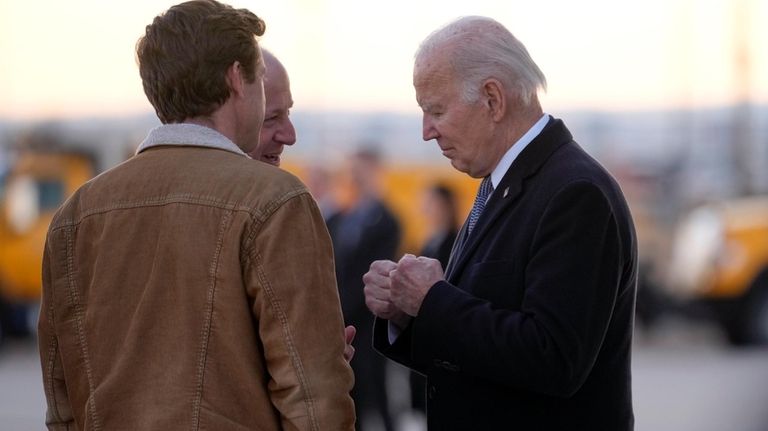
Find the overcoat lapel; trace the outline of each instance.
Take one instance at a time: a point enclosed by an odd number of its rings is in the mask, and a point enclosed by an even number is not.
[[[492,227],[495,221],[505,213],[505,209],[514,203],[523,191],[524,181],[538,170],[558,147],[572,141],[572,136],[561,120],[551,119],[542,131],[526,148],[512,164],[497,187],[492,194],[481,215],[472,233],[467,237],[467,223],[465,222],[455,242],[446,270],[446,280],[455,285],[457,281],[457,275],[461,273],[476,249],[489,235],[493,235]]]

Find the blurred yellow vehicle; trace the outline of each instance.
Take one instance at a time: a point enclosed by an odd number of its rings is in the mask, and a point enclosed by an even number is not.
[[[730,340],[736,344],[768,344],[768,195],[724,201],[700,206],[689,213],[680,224],[673,242],[672,259],[669,266],[670,276],[667,285],[670,292],[680,298],[701,302],[711,307]]]
[[[4,304],[0,321],[0,335],[4,325],[7,333],[19,332],[24,333],[29,322],[19,321],[13,316],[26,314],[22,308],[39,300],[41,285],[41,269],[44,241],[51,218],[61,203],[83,183],[94,175],[94,163],[88,155],[70,152],[44,152],[27,150],[20,153],[9,172],[4,176],[0,197],[0,301]]]

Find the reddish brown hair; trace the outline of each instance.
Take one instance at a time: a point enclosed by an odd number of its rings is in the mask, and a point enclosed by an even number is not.
[[[226,71],[236,60],[241,64],[247,81],[252,83],[256,77],[256,63],[260,55],[256,38],[264,34],[265,22],[247,9],[237,9],[213,0],[193,0],[173,6],[147,26],[145,35],[137,41],[136,52],[144,91],[162,123],[178,123],[188,118],[210,115],[230,97],[230,89],[226,79]]]

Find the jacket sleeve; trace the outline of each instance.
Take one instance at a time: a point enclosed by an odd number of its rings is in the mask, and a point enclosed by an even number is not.
[[[38,343],[41,361],[44,390],[47,404],[46,421],[47,428],[52,431],[64,431],[77,429],[74,419],[68,395],[55,328],[53,303],[54,305],[54,285],[51,274],[50,254],[48,250],[49,243],[46,242],[43,259],[42,278],[42,294],[40,314],[38,324]]]
[[[350,394],[354,379],[350,366],[343,358],[344,347],[343,322],[335,278],[332,246],[323,220],[311,195],[305,192],[290,198],[276,208],[258,228],[253,237],[245,268],[245,274],[249,295],[254,298],[253,311],[269,374],[268,388],[273,404],[280,413],[284,430],[353,430],[355,420],[354,407]]]
[[[568,185],[552,197],[535,231],[529,259],[518,263],[525,266],[525,287],[520,310],[500,308],[446,282],[439,282],[430,289],[412,326],[412,360],[421,364],[443,359],[455,365],[461,372],[508,385],[557,396],[569,396],[579,389],[591,371],[609,326],[620,287],[627,244],[622,244],[616,218],[608,199],[598,187],[586,181],[578,181]],[[476,288],[478,283],[504,283],[492,277],[482,278],[478,275],[470,289]],[[504,289],[503,284],[493,288]]]

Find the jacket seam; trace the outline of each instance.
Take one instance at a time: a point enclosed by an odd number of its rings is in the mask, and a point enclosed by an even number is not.
[[[311,430],[319,430],[319,425],[315,414],[314,401],[308,381],[301,359],[297,353],[290,326],[286,315],[283,309],[263,271],[263,267],[261,263],[261,256],[257,253],[255,257],[256,259],[258,275],[266,293],[270,303],[279,319],[283,332],[291,363],[296,373],[304,395],[304,400],[308,413],[308,417],[311,423]]]
[[[92,216],[116,210],[125,209],[130,209],[161,206],[178,203],[183,204],[193,204],[213,207],[226,210],[235,211],[243,211],[247,212],[258,219],[260,215],[266,219],[266,215],[261,214],[262,211],[256,211],[250,206],[218,200],[214,198],[198,197],[188,194],[176,194],[157,198],[152,198],[134,202],[120,202],[110,205],[95,208],[82,212],[76,217],[61,219],[56,224],[51,226],[51,230],[55,230],[80,224],[84,220]]]
[[[57,341],[55,336],[52,335],[47,338],[49,338],[48,351],[49,357],[46,366],[46,378],[47,384],[45,390],[51,400],[50,405],[53,410],[57,420],[61,420],[61,415],[59,411],[57,398],[55,392],[55,382],[54,378],[55,362],[55,356],[57,348]]]
[[[270,283],[265,274],[261,254],[247,249],[245,256],[253,256],[258,276],[267,298],[279,321],[283,332],[285,342],[291,362],[299,382],[303,394],[311,430],[320,430],[315,411],[314,398],[301,358],[297,352],[288,318]],[[261,223],[255,223],[247,237],[246,244],[252,244],[254,237],[266,221],[270,218],[289,200],[308,194],[307,190],[303,188],[296,188],[271,201],[264,211],[265,216]]]
[[[48,359],[46,365],[44,378],[47,383],[44,388],[48,399],[51,400],[49,405],[58,421],[62,418],[59,410],[58,401],[56,397],[54,373],[55,369],[56,354],[58,349],[58,341],[55,332],[54,312],[55,292],[53,283],[50,283],[51,291],[47,309],[40,312],[48,314],[46,318],[51,329],[51,333],[48,337]],[[44,247],[48,247],[47,243]]]
[[[217,238],[216,245],[212,261],[209,268],[210,284],[207,294],[207,300],[205,313],[205,317],[201,331],[201,342],[197,368],[198,373],[196,387],[195,398],[193,402],[192,430],[197,430],[200,426],[200,417],[201,403],[204,387],[205,373],[207,361],[208,345],[210,338],[212,325],[218,270],[224,235],[229,225],[232,214],[228,213],[223,216]]]
[[[263,217],[262,219],[256,219],[254,224],[246,236],[245,242],[249,247],[257,233],[265,222],[281,207],[290,200],[309,192],[303,188],[296,188],[281,195],[277,198],[271,201],[265,205],[264,209],[260,212]],[[248,248],[246,248],[246,255],[250,255]],[[255,215],[252,211],[251,215]]]
[[[77,287],[76,282],[73,276],[74,268],[74,255],[72,234],[70,230],[66,230],[67,258],[68,299],[75,312],[75,318],[81,354],[85,368],[88,383],[89,393],[89,399],[87,403],[87,409],[93,422],[93,429],[98,430],[102,428],[100,421],[97,415],[95,390],[93,380],[93,374],[89,354],[87,339],[83,326],[83,311],[77,291]]]
[[[300,357],[296,349],[288,319],[272,287],[263,270],[262,257],[257,251],[253,255],[258,276],[263,287],[268,300],[280,322],[289,356],[303,393],[310,424],[312,430],[320,430],[315,411],[314,400],[309,382]],[[268,208],[269,212],[261,224],[253,228],[251,234],[248,235],[247,244],[251,244],[254,237],[261,226],[283,205],[288,201],[292,199],[307,193],[306,189],[299,188],[285,194],[273,202],[274,206]],[[246,255],[251,255],[251,253],[246,253]]]

